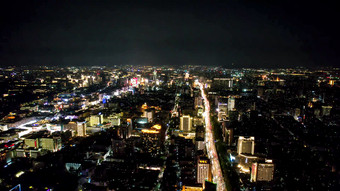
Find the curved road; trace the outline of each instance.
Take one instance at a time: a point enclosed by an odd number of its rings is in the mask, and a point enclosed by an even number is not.
[[[213,137],[212,128],[210,120],[210,105],[203,88],[203,84],[199,83],[200,88],[202,97],[204,100],[205,111],[203,115],[205,119],[205,126],[206,124],[205,133],[205,139],[207,150],[208,156],[212,164],[212,168],[213,182],[217,183],[217,190],[220,191],[225,191],[226,189],[225,184],[222,173],[220,164],[219,162],[217,153]]]

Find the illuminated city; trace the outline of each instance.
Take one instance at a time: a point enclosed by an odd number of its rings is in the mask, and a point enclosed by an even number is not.
[[[112,1],[29,2],[23,1],[18,4],[6,2],[2,9],[3,27],[0,31],[0,190],[17,191],[43,190],[48,191],[191,191],[328,190],[340,190],[339,158],[340,154],[340,93],[339,58],[337,53],[337,31],[329,34],[326,29],[333,29],[328,20],[311,22],[309,18],[315,18],[314,11],[304,10],[305,16],[297,10],[306,5],[298,2],[292,6],[282,2],[217,1],[213,3],[197,1],[166,1],[162,3],[155,1]],[[319,8],[324,15],[319,17],[335,20],[330,5],[309,3],[310,8]]]

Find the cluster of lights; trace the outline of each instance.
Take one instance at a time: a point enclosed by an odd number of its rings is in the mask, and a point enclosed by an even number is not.
[[[151,134],[155,134],[160,133],[161,127],[162,129],[161,125],[157,124],[154,125],[150,128],[152,129],[142,129],[141,132],[144,133]]]
[[[161,125],[157,124],[151,127],[153,129],[160,130],[161,129]]]
[[[142,129],[142,133],[152,134],[156,134],[160,132],[156,130]]]
[[[248,173],[250,172],[250,170],[239,164],[238,167],[240,168],[241,172]]]

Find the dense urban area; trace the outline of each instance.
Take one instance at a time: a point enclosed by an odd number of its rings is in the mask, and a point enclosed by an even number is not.
[[[285,190],[339,190],[340,180],[339,160],[340,156],[340,107],[339,68],[323,68],[315,69],[299,68],[277,69],[230,69],[215,67],[186,65],[177,67],[135,66],[50,67],[40,66],[0,67],[0,190],[131,190],[135,191],[152,190],[172,191],[176,190],[191,191]]]

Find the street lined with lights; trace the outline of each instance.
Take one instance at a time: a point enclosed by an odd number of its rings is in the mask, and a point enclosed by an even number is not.
[[[208,156],[211,161],[212,168],[213,182],[217,183],[217,190],[220,191],[225,191],[226,189],[225,184],[222,173],[221,168],[218,157],[214,141],[210,119],[210,105],[203,88],[203,84],[199,83],[200,88],[202,97],[204,100],[204,104],[205,110],[203,114],[205,121],[206,128],[205,129],[205,139],[207,150]]]

